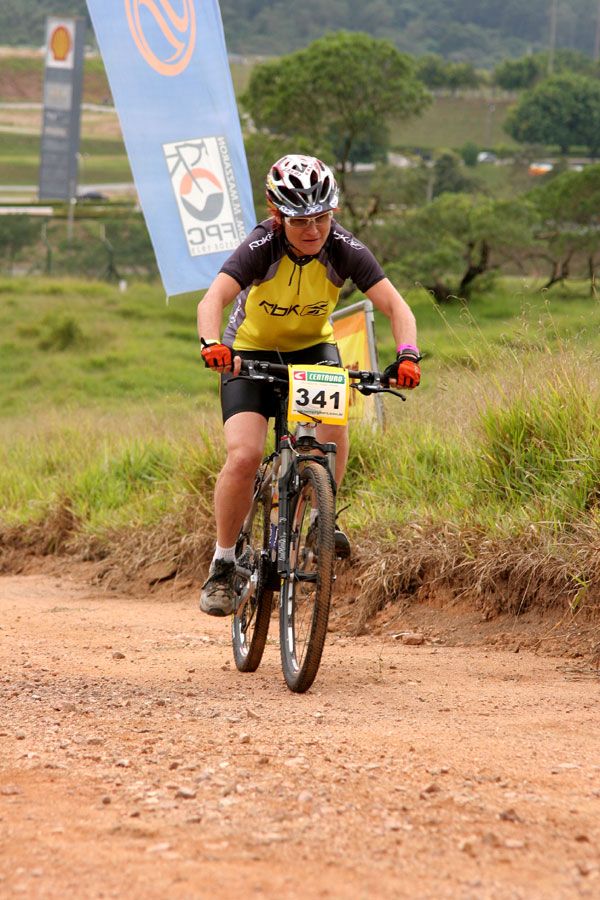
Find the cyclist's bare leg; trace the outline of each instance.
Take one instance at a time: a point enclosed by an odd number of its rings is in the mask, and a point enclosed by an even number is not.
[[[317,440],[322,443],[333,442],[337,444],[336,461],[336,467],[335,478],[338,488],[343,479],[347,465],[349,450],[349,445],[348,426],[332,425],[326,425],[322,424],[317,427]]]
[[[321,443],[334,442],[337,448],[336,455],[336,467],[335,478],[338,489],[344,476],[348,460],[349,442],[348,427],[336,425],[318,425],[317,430],[317,438]],[[351,551],[350,544],[347,537],[336,523],[335,540],[335,550],[338,557],[349,558]],[[313,510],[313,517],[317,512]]]
[[[241,412],[231,417],[225,422],[224,431],[227,453],[226,461],[217,479],[214,495],[217,541],[221,547],[234,547],[241,526],[251,503],[256,471],[263,457],[268,425],[267,420],[260,414],[253,412]]]

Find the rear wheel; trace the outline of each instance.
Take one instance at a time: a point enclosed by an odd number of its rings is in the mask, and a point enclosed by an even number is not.
[[[242,602],[232,620],[232,641],[234,657],[237,668],[243,672],[254,672],[261,662],[268,633],[273,597],[269,543],[271,498],[270,479],[266,480],[260,476],[260,491],[254,498],[251,510],[240,533],[236,547],[236,561]]]
[[[282,667],[287,685],[293,692],[304,692],[310,688],[318,671],[326,636],[333,579],[334,562],[335,502],[329,473],[321,463],[311,461],[304,464],[300,476],[300,488],[291,502],[290,515],[290,544],[289,549],[290,575],[281,582],[280,641]]]

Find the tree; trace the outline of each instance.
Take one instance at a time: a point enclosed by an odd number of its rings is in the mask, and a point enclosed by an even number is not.
[[[463,62],[456,62],[448,65],[447,70],[447,85],[453,91],[457,91],[462,89],[477,88],[482,80],[471,63]]]
[[[227,46],[231,53],[278,56],[306,46],[312,41],[334,30],[362,31],[392,41],[399,50],[418,55],[435,52],[455,61],[469,60],[479,67],[486,68],[503,59],[516,56],[547,45],[549,0],[504,0],[503,4],[494,0],[375,0],[305,0],[301,3],[290,4],[289,0],[220,0]],[[0,32],[3,44],[40,45],[44,39],[45,13],[86,15],[86,0],[1,0],[0,5]],[[559,5],[559,38],[591,56],[593,48],[593,21],[597,5],[596,0],[563,0]],[[150,6],[156,10],[167,6],[166,2],[137,2],[133,5],[143,19]],[[186,8],[182,0],[169,0],[175,11]]]
[[[563,154],[567,154],[571,146],[585,146],[594,158],[600,148],[600,81],[581,75],[558,75],[542,82],[522,96],[521,100],[508,116],[505,125],[506,130],[517,142],[558,145]]]
[[[430,291],[438,302],[446,302],[457,298],[468,299],[483,276],[499,268],[505,261],[518,262],[524,248],[535,244],[535,229],[538,219],[534,206],[522,201],[498,201],[485,197],[474,197],[464,194],[444,194],[422,208],[409,212],[399,224],[395,236],[395,244],[402,251],[398,266],[402,277],[421,284]]]
[[[579,257],[585,260],[592,296],[596,296],[596,272],[600,265],[600,165],[587,166],[582,172],[567,171],[530,193],[529,198],[538,211],[542,222],[541,236],[545,245],[543,256],[550,264],[551,268],[545,289],[569,277],[573,259]]]
[[[548,70],[548,52],[535,53],[516,59],[506,59],[496,66],[493,73],[494,83],[504,90],[517,91],[529,89],[546,78]],[[596,75],[594,63],[589,56],[581,52],[565,49],[559,49],[553,56],[553,71],[556,75],[561,74],[582,74],[592,77]]]
[[[315,146],[329,146],[329,157],[335,152],[335,165],[340,176],[341,188],[345,190],[345,175],[354,157],[353,151],[361,141],[373,146],[373,136],[386,137],[386,124],[393,119],[404,119],[420,113],[430,100],[429,94],[416,76],[412,60],[398,51],[391,43],[360,33],[337,32],[319,39],[303,50],[256,66],[252,72],[248,88],[240,101],[251,116],[256,127],[276,135],[288,136],[291,150],[301,138],[310,138]],[[346,194],[344,201],[353,215],[351,199]]]
[[[447,70],[445,60],[438,54],[431,53],[417,59],[417,75],[427,87],[433,90],[447,88]]]
[[[470,168],[475,168],[478,162],[479,147],[473,141],[466,141],[460,149],[460,154],[465,165]]]
[[[472,63],[462,62],[448,62],[437,54],[428,54],[417,59],[416,66],[417,75],[429,89],[448,89],[455,91],[466,88],[477,88],[481,80]]]
[[[532,88],[545,72],[542,65],[539,55],[531,55],[516,59],[505,59],[494,69],[493,76],[494,83],[502,89],[510,91],[518,91]]]
[[[432,197],[436,197],[446,193],[467,193],[475,187],[472,179],[465,175],[459,157],[451,151],[446,150],[441,153],[434,163],[433,170]]]

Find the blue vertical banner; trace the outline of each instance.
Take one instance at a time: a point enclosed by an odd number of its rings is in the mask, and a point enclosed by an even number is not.
[[[253,199],[235,95],[232,84],[218,0],[87,0],[89,10],[119,117],[131,168],[167,296],[207,287],[233,249],[238,246],[255,223]]]

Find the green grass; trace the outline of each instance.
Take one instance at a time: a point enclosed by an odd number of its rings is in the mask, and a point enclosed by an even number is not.
[[[39,153],[40,137],[35,135],[4,133],[1,139],[2,153],[16,157],[24,155],[34,155]],[[121,155],[125,152],[122,140],[90,138],[82,138],[80,146],[81,152],[93,155],[99,155],[108,157]]]
[[[218,436],[217,380],[200,365],[195,326],[196,295],[184,295],[166,304],[160,287],[133,283],[125,294],[105,283],[31,278],[0,280],[0,356],[0,432],[9,446],[19,433],[29,440],[41,432],[60,436],[63,425],[75,447],[78,421],[86,422],[86,434],[96,418],[103,419],[106,439],[149,440],[171,432],[193,442],[194,420],[199,414],[213,421]],[[600,354],[600,304],[574,291],[542,295],[524,282],[506,281],[492,295],[473,301],[471,305],[438,307],[424,291],[409,292],[408,297],[419,324],[424,374],[423,385],[404,404],[386,397],[387,418],[393,427],[417,429],[421,475],[416,483],[427,503],[444,494],[446,504],[455,504],[459,490],[440,489],[439,476],[422,492],[426,473],[439,467],[453,471],[465,454],[445,442],[445,433],[472,427],[487,405],[502,402],[509,388],[519,391],[524,371],[542,372],[541,383],[547,378],[547,359],[597,359]],[[394,356],[394,346],[386,323],[378,313],[375,321],[382,367]],[[85,436],[84,447],[95,446],[95,440]]]
[[[216,387],[200,364],[194,325],[196,298],[184,294],[166,305],[163,291],[157,286],[134,284],[122,295],[116,287],[86,281],[16,280],[0,280],[0,352],[3,362],[0,372],[0,415],[19,416],[64,406],[72,408],[86,406],[106,408],[155,402],[168,405],[171,397],[196,405],[201,397],[214,394]]]
[[[165,402],[173,396],[187,403],[212,402],[217,385],[200,363],[195,326],[195,311],[199,295],[180,295],[167,304],[161,286],[133,282],[123,294],[117,287],[102,282],[33,278],[13,279],[0,279],[0,352],[4,363],[0,369],[0,415],[12,417],[63,406],[114,409],[124,404]],[[583,350],[600,351],[600,303],[585,296],[583,285],[541,293],[529,282],[513,280],[501,282],[493,294],[474,299],[470,304],[436,305],[425,291],[415,289],[406,294],[419,323],[419,339],[427,374],[419,394],[421,400],[438,391],[440,379],[495,371],[501,354],[512,356],[517,366],[531,354],[559,350],[578,356]],[[386,320],[377,312],[376,327],[382,366],[394,356],[394,347]]]
[[[376,436],[359,424],[353,426],[348,474],[340,497],[345,527],[369,543],[373,588],[364,606],[388,596],[386,566],[400,585],[427,560],[431,577],[470,586],[475,595],[497,598],[496,584],[511,575],[510,602],[515,610],[549,585],[579,603],[597,583],[597,542],[600,523],[600,304],[579,291],[542,295],[531,286],[513,279],[469,306],[437,307],[423,290],[408,294],[420,326],[419,344],[424,354],[422,386],[404,402],[386,397],[387,431]],[[124,295],[106,284],[70,280],[6,279],[0,282],[0,498],[0,525],[39,527],[46,552],[69,546],[87,555],[120,554],[121,565],[138,565],[154,559],[185,558],[195,571],[210,547],[212,532],[211,492],[224,455],[215,377],[199,363],[194,324],[196,297],[180,297],[166,307],[160,288],[134,284]],[[393,356],[393,344],[379,315],[377,327],[382,365]]]
[[[437,391],[439,378],[445,379],[462,370],[482,374],[496,370],[500,355],[507,352],[513,355],[517,368],[532,354],[557,351],[572,352],[576,357],[583,351],[600,353],[600,302],[589,298],[585,284],[575,284],[549,291],[539,291],[540,281],[513,278],[500,280],[493,290],[466,303],[436,304],[427,292],[416,289],[403,291],[418,321],[420,350],[425,354],[427,371],[435,376],[424,381],[423,392]],[[387,329],[380,315],[376,313],[376,326],[380,341],[382,359],[387,359],[394,350],[391,340],[385,337]]]
[[[83,138],[80,145],[81,158],[79,172],[79,184],[132,180],[131,171],[122,140],[95,139]],[[3,132],[0,136],[0,184],[36,184],[39,177],[40,138],[36,135],[22,135]]]
[[[472,142],[482,148],[492,148],[498,146],[517,148],[516,143],[504,132],[503,125],[508,111],[515,101],[504,98],[493,98],[482,95],[467,95],[445,96],[435,96],[433,103],[420,117],[394,125],[391,131],[392,145],[401,148],[419,148],[430,150],[441,148],[460,149],[466,142]],[[493,105],[493,112],[489,111]]]

